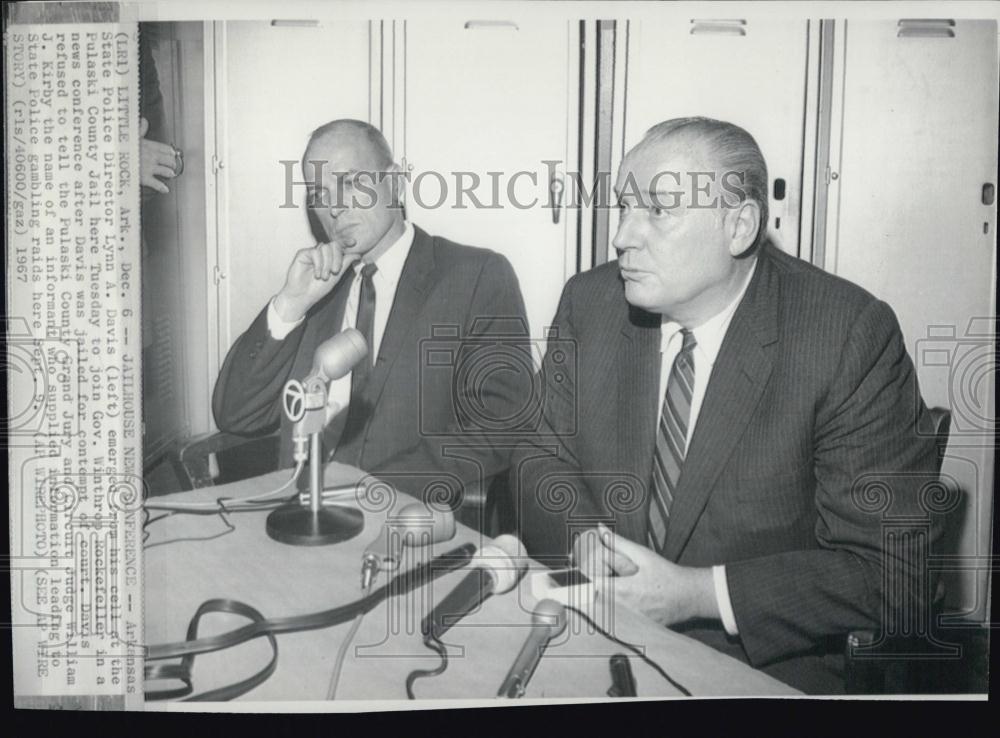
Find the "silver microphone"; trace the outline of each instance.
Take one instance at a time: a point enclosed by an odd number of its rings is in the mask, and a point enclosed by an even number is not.
[[[450,628],[467,615],[474,611],[487,599],[494,594],[502,594],[514,588],[527,567],[527,559],[522,543],[513,535],[501,535],[496,538],[493,543],[485,546],[478,551],[469,563],[470,572],[441,601],[422,622],[421,629],[425,639],[439,641]]]
[[[345,377],[368,353],[367,343],[361,333],[353,328],[336,334],[319,345],[314,353],[312,371],[303,381],[292,379],[285,383],[282,394],[282,404],[286,416],[292,423],[293,458],[297,465],[296,476],[308,460],[309,464],[309,495],[305,505],[296,499],[273,511],[267,518],[266,529],[270,538],[293,545],[323,545],[347,540],[358,534],[363,528],[363,517],[360,512],[324,508],[322,502],[322,434],[327,423],[328,382]]]
[[[527,685],[539,662],[545,648],[551,639],[561,634],[565,629],[567,621],[565,607],[557,601],[550,599],[544,599],[538,603],[533,612],[533,624],[527,638],[498,692],[498,697],[519,698],[523,696]]]
[[[307,383],[314,378],[319,378],[325,383],[344,377],[362,360],[367,356],[369,349],[363,334],[358,329],[350,328],[336,334],[319,345],[315,351],[312,370],[303,383]]]
[[[454,515],[450,510],[432,510],[421,503],[413,503],[404,507],[398,512],[388,517],[379,535],[366,549],[362,559],[361,574],[363,589],[369,589],[378,571],[391,571],[398,568],[403,546],[421,546],[449,540],[455,536],[456,526]]]

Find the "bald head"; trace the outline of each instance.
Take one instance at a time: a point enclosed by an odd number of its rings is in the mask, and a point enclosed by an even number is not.
[[[366,122],[353,119],[338,119],[320,126],[311,133],[306,147],[307,161],[310,150],[323,148],[332,143],[349,146],[371,161],[370,171],[385,171],[394,163],[392,151],[380,130]]]
[[[404,230],[404,214],[401,204],[400,169],[393,161],[391,149],[379,130],[366,122],[341,118],[321,126],[311,134],[303,159],[302,168],[307,184],[310,226],[317,241],[340,243],[348,252],[360,254],[363,259],[374,260],[397,240]]]

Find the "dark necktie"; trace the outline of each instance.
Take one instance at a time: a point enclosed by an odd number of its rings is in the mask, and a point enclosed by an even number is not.
[[[364,265],[361,270],[361,284],[359,294],[359,303],[356,321],[356,329],[363,334],[369,349],[366,359],[353,368],[352,375],[351,401],[353,405],[356,392],[363,390],[375,361],[374,340],[375,290],[373,280],[373,276],[378,267],[373,263]]]
[[[349,445],[359,451],[358,436],[363,432],[371,413],[370,401],[365,395],[365,389],[371,375],[375,360],[374,341],[375,289],[372,277],[378,268],[373,262],[362,267],[358,309],[355,326],[363,335],[369,348],[367,356],[353,368],[351,375],[351,389],[347,417],[337,445],[345,447]]]
[[[692,352],[697,343],[692,333],[682,328],[683,344],[673,363],[667,384],[657,436],[652,473],[652,497],[649,509],[648,535],[650,547],[659,554],[665,546],[670,511],[685,455],[687,431],[691,412],[691,402],[694,385],[694,368]]]

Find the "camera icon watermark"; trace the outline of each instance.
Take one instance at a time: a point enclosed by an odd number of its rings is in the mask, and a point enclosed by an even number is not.
[[[947,388],[951,417],[950,436],[994,436],[996,431],[996,419],[993,407],[992,389],[996,380],[998,359],[996,341],[996,317],[975,317],[970,320],[964,332],[960,333],[955,325],[928,325],[927,336],[917,341],[915,353],[917,366],[922,371],[922,384],[940,383]]]
[[[424,436],[451,436],[475,433],[506,440],[538,431],[542,424],[544,401],[543,375],[537,373],[534,357],[547,351],[546,364],[552,373],[551,382],[572,387],[577,371],[577,354],[575,341],[560,338],[557,329],[551,327],[543,340],[532,339],[525,321],[520,318],[482,318],[475,319],[467,334],[457,325],[439,325],[432,328],[431,336],[420,340],[419,385],[419,403],[420,433]],[[572,435],[576,432],[576,408],[560,428],[553,428],[552,433]],[[441,397],[449,398],[443,407]]]

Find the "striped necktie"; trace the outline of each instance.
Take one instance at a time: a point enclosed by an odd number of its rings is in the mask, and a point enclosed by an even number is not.
[[[686,452],[686,441],[694,382],[694,366],[692,352],[696,345],[695,337],[688,329],[682,329],[683,344],[673,363],[667,384],[658,430],[653,462],[648,534],[649,546],[659,554],[665,546],[670,511]]]

